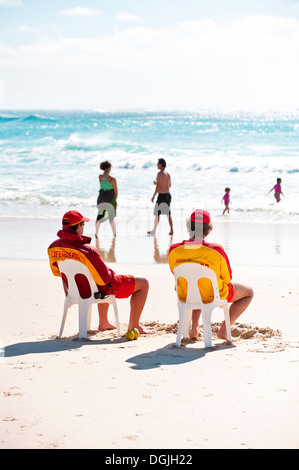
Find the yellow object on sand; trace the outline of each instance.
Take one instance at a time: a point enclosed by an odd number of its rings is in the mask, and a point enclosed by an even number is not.
[[[126,337],[129,341],[131,341],[135,339],[135,335],[133,330],[129,330],[128,332],[127,330]]]
[[[137,328],[133,328],[132,330],[134,334],[134,339],[137,339],[140,335],[139,330]]]

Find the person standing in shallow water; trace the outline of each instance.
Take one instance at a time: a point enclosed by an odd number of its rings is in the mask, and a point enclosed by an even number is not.
[[[269,192],[268,194],[270,194],[270,192],[274,190],[274,196],[276,200],[277,203],[280,202],[281,198],[281,193],[284,197],[283,191],[282,193],[281,185],[282,181],[281,178],[277,178],[277,182]]]
[[[153,196],[151,200],[153,203],[155,198],[156,194],[158,194],[154,210],[155,219],[154,222],[154,226],[152,230],[147,232],[148,235],[155,235],[161,213],[167,215],[170,228],[169,234],[173,236],[173,225],[170,208],[171,200],[170,188],[171,186],[171,178],[169,173],[165,170],[166,166],[166,162],[163,158],[159,158],[157,165],[159,171],[157,175],[156,181],[154,181],[156,188]]]
[[[95,237],[98,238],[98,234],[101,223],[105,222],[107,219],[107,214],[109,219],[114,238],[116,235],[116,229],[115,220],[117,204],[118,191],[117,182],[115,178],[110,175],[112,167],[111,163],[109,161],[105,161],[100,163],[100,169],[104,172],[99,176],[100,188],[99,194],[97,199],[98,215],[96,221],[96,230]]]
[[[221,202],[224,202],[225,208],[223,212],[223,216],[227,210],[228,214],[230,212],[229,208],[230,200],[230,188],[226,187],[225,189],[225,193],[223,197]]]

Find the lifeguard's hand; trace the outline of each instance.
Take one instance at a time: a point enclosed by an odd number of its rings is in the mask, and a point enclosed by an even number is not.
[[[151,199],[152,204],[154,201],[154,195]]]

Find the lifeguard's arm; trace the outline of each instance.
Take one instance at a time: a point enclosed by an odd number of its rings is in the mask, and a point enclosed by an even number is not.
[[[168,259],[168,263],[172,274],[174,274],[173,272],[174,268],[178,265],[177,260],[176,250],[175,249],[183,245],[181,243],[177,243],[170,246],[172,247],[169,248]]]
[[[221,245],[216,246],[218,247],[215,246],[216,251],[217,251],[222,255],[222,259],[220,265],[220,277],[226,285],[227,284],[232,280],[232,271],[229,259],[225,251]]]
[[[105,285],[110,283],[112,279],[114,272],[110,269],[108,267],[102,259],[96,248],[91,246],[90,249],[90,254],[88,258],[89,258],[90,266],[88,266],[92,274],[95,281],[98,285]],[[91,264],[93,269],[91,271]]]
[[[73,259],[86,265],[93,277],[97,285],[105,285],[110,283],[115,273],[110,269],[109,269],[100,256],[95,247],[90,246],[88,252],[84,253],[74,248],[67,248],[59,246],[52,245],[48,249],[48,253],[50,265],[52,272],[55,276],[61,276],[60,271],[57,264],[58,261],[63,261],[66,259]]]
[[[221,264],[220,273],[220,277],[227,286],[231,281],[232,279],[232,273],[230,265],[228,259],[227,259]]]
[[[174,245],[170,247],[169,251],[168,260],[168,264],[171,271],[174,276],[173,268],[174,269],[177,265],[175,261],[175,258],[174,258],[172,253],[173,249],[176,245]],[[176,285],[174,285],[174,290],[176,290]]]
[[[51,270],[54,276],[59,276],[59,277],[61,276],[60,271],[58,267],[57,262],[52,260],[48,250],[49,261]]]

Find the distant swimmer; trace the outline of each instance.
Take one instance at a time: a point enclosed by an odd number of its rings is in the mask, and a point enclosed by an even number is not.
[[[221,202],[224,202],[225,208],[223,212],[224,215],[227,210],[228,214],[230,212],[229,208],[230,200],[230,188],[226,187],[225,189],[225,193],[223,197]]]
[[[155,235],[159,220],[160,215],[163,214],[167,215],[170,228],[169,234],[172,235],[173,233],[173,224],[172,220],[170,207],[171,201],[170,186],[171,188],[171,178],[169,173],[165,170],[166,166],[166,162],[163,158],[159,158],[157,165],[159,171],[157,175],[156,181],[154,181],[156,188],[153,196],[150,202],[154,202],[154,199],[157,193],[158,195],[154,210],[155,219],[153,229],[146,234],[151,235]]]
[[[277,203],[280,202],[281,198],[281,193],[284,197],[283,191],[282,193],[281,185],[282,181],[281,178],[277,178],[277,182],[273,187],[268,193],[269,195],[270,193],[270,192],[274,190],[274,196],[276,200]]]

